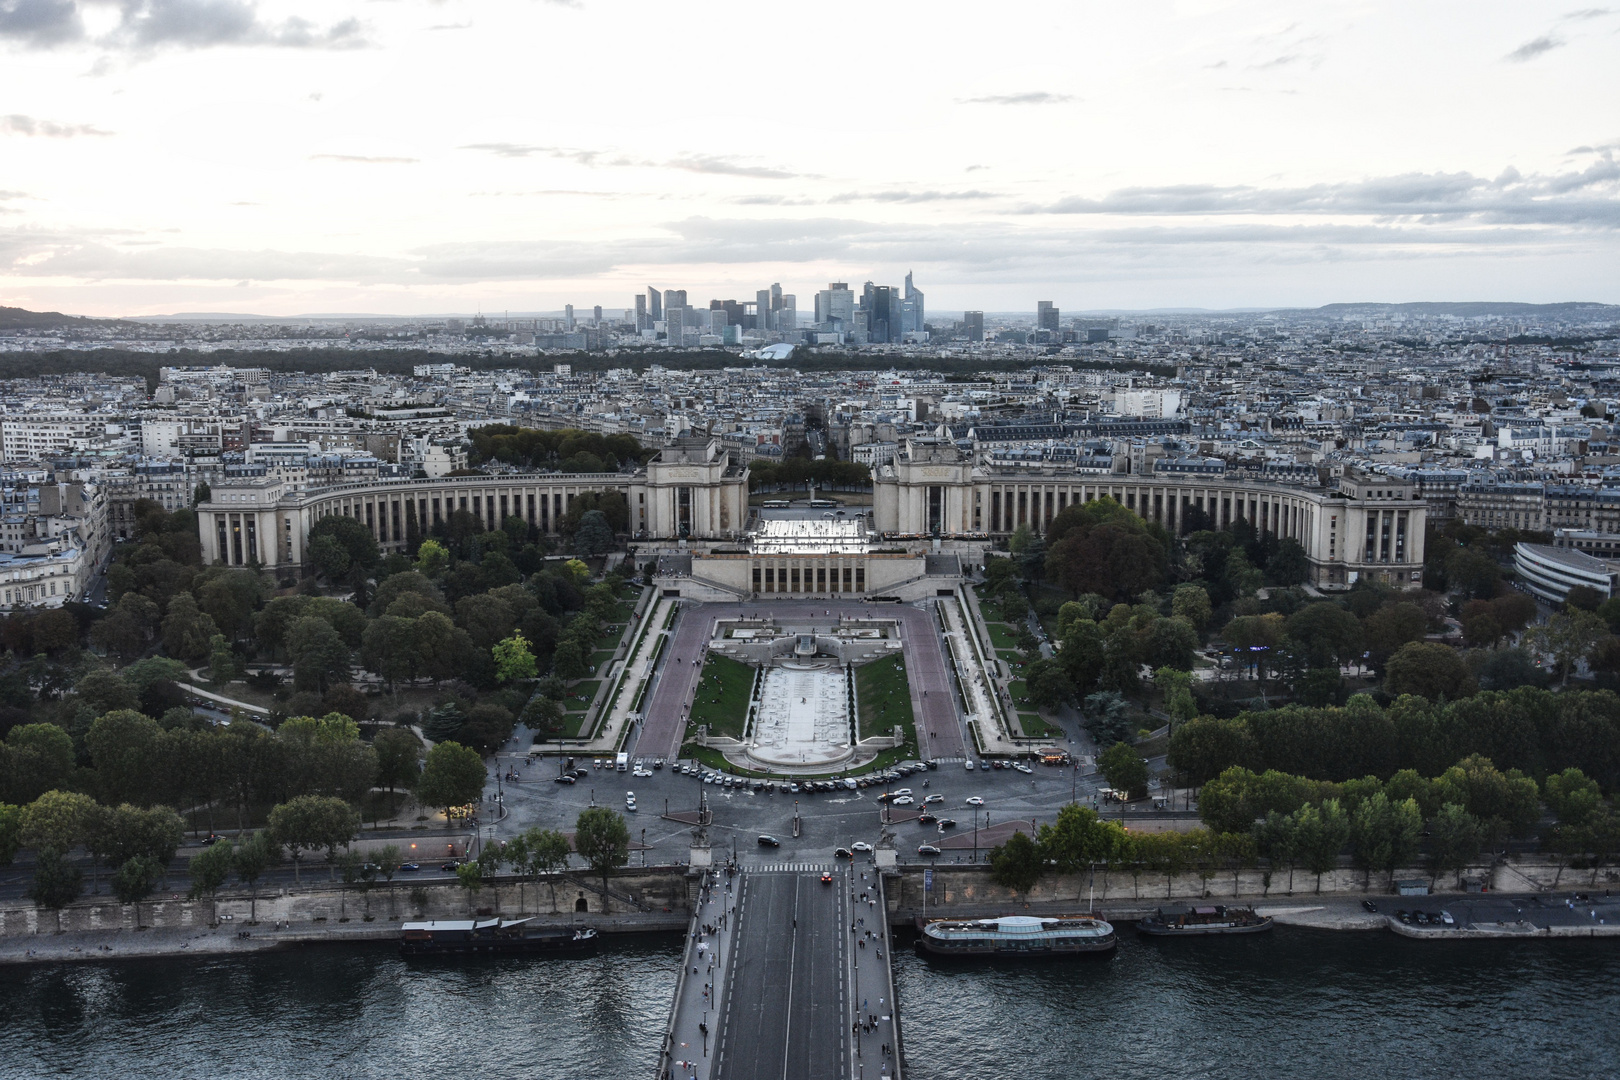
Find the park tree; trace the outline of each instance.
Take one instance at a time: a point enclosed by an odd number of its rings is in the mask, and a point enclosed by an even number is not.
[[[72,737],[62,727],[52,723],[31,723],[15,726],[6,734],[4,750],[0,754],[4,767],[0,772],[0,797],[14,800],[20,804],[33,801],[46,791],[58,789],[67,790],[73,786],[76,769],[76,756]]]
[[[1461,656],[1448,645],[1430,642],[1410,642],[1400,647],[1385,664],[1385,691],[1394,698],[1404,694],[1415,694],[1433,701],[1452,700],[1469,696],[1475,692],[1474,681]]]
[[[1043,856],[1054,864],[1060,873],[1074,873],[1091,865],[1117,862],[1123,849],[1125,832],[1117,822],[1101,820],[1095,810],[1070,803],[1061,807],[1054,825],[1041,827],[1038,843]]]
[[[111,879],[110,885],[113,893],[120,903],[134,906],[137,930],[141,928],[140,903],[154,891],[163,873],[163,868],[156,859],[142,854],[131,857],[120,864]]]
[[[417,735],[408,728],[392,727],[379,730],[372,742],[377,761],[377,783],[387,789],[391,798],[398,787],[412,788],[421,774],[422,743]]]
[[[1258,853],[1267,860],[1270,867],[1264,880],[1267,893],[1272,883],[1271,879],[1279,867],[1286,865],[1289,873],[1287,892],[1293,894],[1293,873],[1300,860],[1302,853],[1296,815],[1273,810],[1267,813],[1264,819],[1253,823],[1252,830]]]
[[[449,553],[446,547],[437,540],[430,539],[422,541],[418,549],[415,564],[416,571],[427,578],[436,578],[443,574],[448,567],[449,561]]]
[[[532,730],[544,734],[550,734],[561,730],[564,711],[560,702],[543,693],[537,693],[526,703],[521,716],[522,722]]]
[[[1478,854],[1484,839],[1484,831],[1477,819],[1456,803],[1445,803],[1429,825],[1429,848],[1426,861],[1431,875],[1431,889],[1442,873],[1453,872],[1460,874]]]
[[[234,850],[232,868],[239,881],[250,889],[250,925],[257,925],[256,913],[257,883],[267,869],[281,862],[281,845],[277,843],[269,830],[262,830],[248,835]]]
[[[1412,603],[1397,602],[1385,604],[1363,620],[1364,637],[1374,667],[1381,670],[1389,658],[1406,643],[1422,641],[1427,631],[1428,619],[1422,608]]]
[[[1435,792],[1442,801],[1459,804],[1478,820],[1485,831],[1486,839],[1495,840],[1507,835],[1522,837],[1531,834],[1540,816],[1540,793],[1534,781],[1516,769],[1498,770],[1489,758],[1476,754],[1463,759],[1443,773],[1434,783]]]
[[[1176,770],[1193,786],[1201,786],[1233,766],[1254,767],[1260,762],[1260,750],[1247,720],[1242,717],[1231,719],[1199,717],[1177,726],[1170,737],[1167,763]]]
[[[1267,668],[1277,666],[1280,661],[1278,652],[1285,636],[1285,619],[1278,613],[1269,613],[1264,615],[1242,616],[1232,619],[1221,632],[1221,637],[1230,644],[1245,652],[1255,665],[1259,678],[1263,682]]]
[[[1298,848],[1300,857],[1307,870],[1316,875],[1316,892],[1321,893],[1321,875],[1337,867],[1339,855],[1349,840],[1351,828],[1349,818],[1337,799],[1327,799],[1318,806],[1306,805],[1294,812],[1294,841]]]
[[[1336,667],[1358,658],[1362,648],[1362,624],[1348,609],[1332,602],[1318,602],[1302,607],[1287,619],[1286,628],[1288,636],[1312,667]]]
[[[222,838],[216,840],[188,861],[188,872],[191,882],[188,895],[193,900],[206,896],[213,902],[219,889],[223,887],[236,866],[236,846],[228,840]]]
[[[1039,846],[1030,836],[1022,832],[1014,832],[1004,843],[993,848],[990,854],[991,878],[996,882],[1025,898],[1039,879],[1044,869],[1044,859]]]
[[[1526,634],[1527,643],[1533,648],[1552,655],[1561,685],[1565,684],[1578,662],[1587,657],[1608,634],[1608,626],[1604,619],[1591,612],[1573,609],[1552,616],[1544,625],[1535,627]]]
[[[1196,717],[1198,708],[1191,689],[1191,676],[1189,672],[1168,667],[1160,667],[1154,673],[1154,684],[1163,697],[1163,707],[1175,722],[1186,722]]]
[[[599,509],[585,512],[574,535],[574,553],[581,558],[592,558],[603,554],[612,549],[614,542],[613,532],[604,514]]]
[[[553,913],[557,911],[556,892],[556,875],[567,868],[572,848],[567,837],[559,831],[547,829],[531,828],[521,836],[524,842],[522,872],[537,882],[542,875],[547,878],[550,889]]]
[[[349,681],[351,656],[349,647],[328,621],[317,616],[304,616],[293,621],[286,631],[286,648],[293,665],[295,687],[300,690],[323,691],[335,683]]]
[[[514,632],[511,636],[496,643],[492,649],[497,681],[504,683],[515,680],[524,681],[535,678],[538,674],[536,661],[527,641],[521,632]]]
[[[1201,632],[1206,627],[1213,614],[1213,610],[1209,594],[1202,586],[1191,583],[1184,583],[1177,586],[1172,596],[1171,611],[1173,616],[1185,619]]]
[[[211,638],[220,631],[213,619],[201,610],[190,592],[178,592],[169,602],[166,616],[162,623],[162,637],[165,651],[170,656],[190,664],[200,663],[209,656]]]
[[[1097,765],[1114,790],[1128,794],[1129,798],[1139,798],[1146,793],[1148,771],[1146,762],[1134,748],[1125,742],[1117,742],[1098,756]]]
[[[1043,708],[1054,709],[1073,700],[1075,696],[1075,687],[1061,666],[1054,660],[1040,659],[1029,665],[1025,673],[1026,686],[1029,700],[1037,706]]]
[[[417,797],[423,805],[446,809],[470,804],[480,800],[487,778],[484,763],[476,751],[451,739],[438,743],[429,750],[417,786]]]
[[[574,681],[586,677],[589,673],[586,651],[575,637],[561,638],[553,654],[553,671],[558,677],[568,681]]]
[[[1543,783],[1543,797],[1556,816],[1560,824],[1583,826],[1601,810],[1602,804],[1601,792],[1598,784],[1577,768],[1571,767],[1560,773],[1550,774]]]
[[[22,845],[37,850],[51,848],[64,853],[86,841],[98,809],[93,799],[83,793],[55,790],[44,793],[22,810],[20,825],[20,838]]]
[[[582,811],[577,818],[574,845],[576,852],[601,876],[605,903],[608,887],[607,883],[609,870],[626,865],[628,861],[630,837],[628,828],[622,815],[606,807],[592,807]]]
[[[299,863],[303,851],[327,850],[329,861],[335,861],[337,848],[350,842],[360,828],[359,814],[344,800],[330,796],[300,795],[272,808],[269,818],[269,831],[278,844],[291,850],[295,869],[295,881],[299,880]]]
[[[367,570],[376,566],[380,559],[380,550],[370,528],[358,519],[339,514],[332,514],[318,520],[309,532],[311,555],[318,559],[316,548],[323,539],[330,539],[344,557],[342,567],[336,572],[341,575],[352,566]]]
[[[57,931],[61,933],[61,909],[76,900],[83,892],[83,873],[69,861],[61,849],[47,845],[36,852],[34,874],[26,895],[39,906],[51,910],[55,914]]]
[[[0,866],[10,865],[21,845],[22,817],[22,807],[8,803],[0,803]]]
[[[1376,871],[1388,874],[1391,888],[1396,870],[1411,863],[1417,852],[1422,825],[1421,813],[1415,800],[1409,799],[1399,803],[1393,802],[1383,793],[1379,792],[1361,803],[1352,814],[1350,838],[1353,856],[1357,865],[1367,873],[1369,888],[1371,872]]]

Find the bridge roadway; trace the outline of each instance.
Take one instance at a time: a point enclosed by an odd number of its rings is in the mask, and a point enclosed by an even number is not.
[[[685,738],[687,713],[701,672],[701,659],[716,620],[743,616],[774,616],[780,623],[834,627],[841,615],[862,618],[895,619],[901,623],[915,721],[922,755],[928,758],[962,758],[968,751],[935,612],[931,605],[879,604],[839,600],[797,600],[770,598],[744,603],[685,603],[666,651],[647,707],[644,728],[633,752],[638,756],[675,759]]]
[[[673,1009],[669,1077],[708,1080],[858,1080],[897,1077],[892,995],[885,922],[874,871],[844,864],[832,870],[832,883],[822,883],[820,872],[744,871],[732,885],[736,899],[715,898],[728,923],[723,934],[710,935],[705,952],[688,945],[688,973],[696,965],[699,986]],[[715,951],[722,956],[712,977],[718,990],[713,1013],[701,990]],[[692,1038],[698,1008],[713,1029]],[[876,1021],[856,1029],[856,1016]],[[699,912],[700,923],[715,918]]]

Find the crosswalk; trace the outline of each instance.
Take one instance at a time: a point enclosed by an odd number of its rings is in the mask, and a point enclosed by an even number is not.
[[[769,873],[773,872],[792,873],[820,873],[832,871],[835,867],[829,864],[803,863],[778,863],[750,864],[744,863],[741,868],[748,873]]]
[[[940,764],[954,764],[963,762],[968,759],[960,757],[940,757],[929,759]]]

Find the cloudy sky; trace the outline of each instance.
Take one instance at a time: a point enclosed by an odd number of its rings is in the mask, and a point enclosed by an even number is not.
[[[91,314],[529,311],[596,304],[621,308],[645,285],[688,288],[698,304],[781,282],[805,307],[828,280],[896,282],[911,268],[932,309],[1021,310],[1049,298],[1065,309],[1303,305],[1360,300],[1620,300],[1620,9],[1539,2],[1255,2],[1208,0],[770,4],[721,0],[0,0],[0,303]]]

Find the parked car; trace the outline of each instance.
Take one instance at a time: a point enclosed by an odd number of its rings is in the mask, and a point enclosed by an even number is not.
[[[965,763],[965,770],[969,772],[973,772],[975,768],[975,763],[969,758]]]
[[[1376,913],[1378,909],[1375,903],[1370,900],[1362,900],[1362,905],[1366,911]]]
[[[762,834],[758,836],[757,843],[761,846],[776,848],[781,846],[780,840],[770,835]]]

